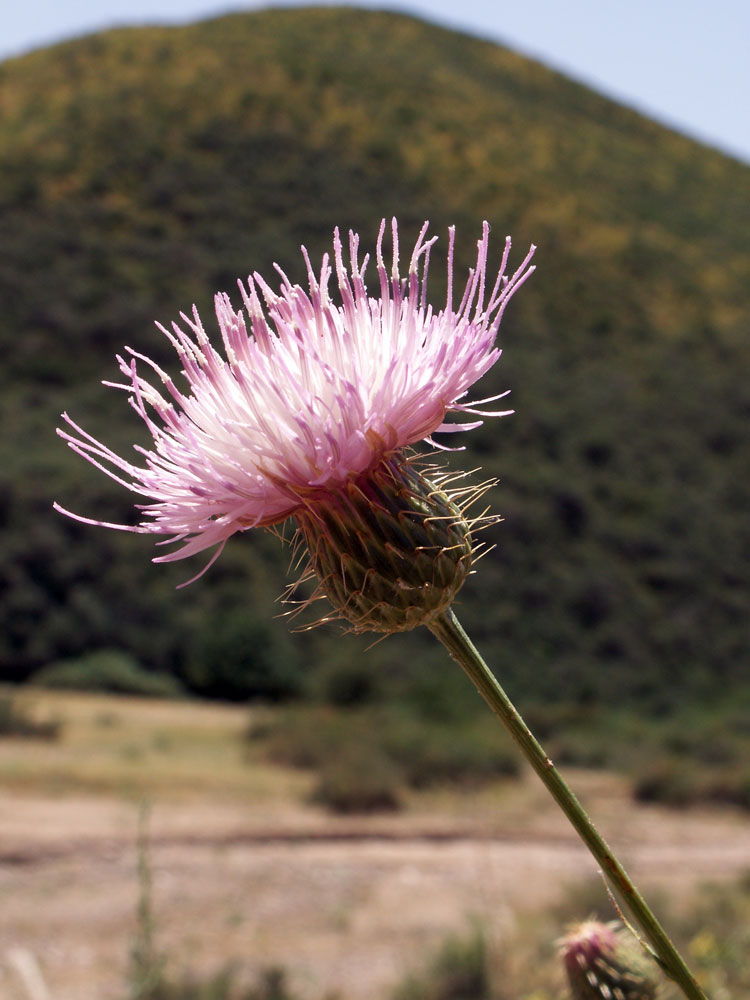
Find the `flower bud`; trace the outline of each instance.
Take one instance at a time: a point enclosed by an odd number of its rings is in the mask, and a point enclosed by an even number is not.
[[[370,474],[350,482],[335,494],[327,493],[317,501],[313,498],[295,517],[310,554],[310,569],[319,579],[318,591],[328,598],[336,611],[358,632],[372,631],[388,633],[408,630],[425,623],[446,610],[464,582],[473,559],[469,526],[459,506],[442,490],[426,478],[407,461],[395,459],[384,462]]]
[[[570,928],[561,944],[561,952],[574,1000],[654,1000],[658,990],[658,968],[634,936],[616,922],[604,924],[591,919]]]

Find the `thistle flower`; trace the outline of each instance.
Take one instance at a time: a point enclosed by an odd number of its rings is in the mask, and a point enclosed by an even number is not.
[[[561,953],[574,1000],[654,1000],[658,992],[658,968],[632,934],[615,921],[606,924],[591,920],[570,927],[561,944]]]
[[[447,423],[448,412],[478,416],[504,416],[476,408],[502,397],[465,403],[466,392],[500,357],[495,338],[507,301],[533,270],[529,265],[534,247],[512,277],[504,276],[511,244],[507,238],[498,276],[490,288],[487,280],[489,227],[485,222],[476,260],[457,308],[453,304],[454,229],[450,229],[446,308],[435,312],[425,299],[430,250],[437,237],[427,238],[427,222],[418,236],[405,278],[400,277],[398,231],[393,220],[390,271],[383,258],[384,221],[381,225],[375,253],[380,297],[369,296],[364,282],[369,257],[359,260],[359,236],[350,232],[348,269],[338,230],[334,234],[333,266],[326,253],[317,277],[304,249],[309,289],[292,284],[280,267],[281,287],[276,294],[257,272],[239,286],[245,312],[235,312],[226,293],[215,296],[215,308],[224,348],[223,355],[209,340],[196,310],[170,329],[159,327],[178,353],[188,388],[183,391],[156,363],[128,347],[118,362],[126,383],[104,383],[124,391],[154,439],[151,449],[138,448],[146,462],[141,467],[118,455],[63,414],[71,430],[57,430],[73,450],[128,489],[152,501],[138,506],[144,519],[137,525],[114,524],[61,511],[86,523],[141,533],[163,535],[180,547],[153,560],[166,563],[217,546],[210,565],[233,533],[296,519],[324,592],[357,630],[389,631],[413,627],[447,606],[469,570],[472,548],[461,508],[416,469],[406,450],[437,433],[471,430],[483,421]],[[328,284],[335,268],[341,304],[332,302]]]
[[[146,462],[140,467],[124,459],[64,415],[71,430],[58,430],[72,449],[133,492],[148,498],[140,525],[118,525],[71,514],[81,522],[164,536],[180,548],[154,561],[177,560],[216,545],[215,560],[231,534],[255,527],[272,528],[293,517],[321,592],[355,631],[398,632],[424,623],[459,664],[558,803],[600,866],[627,896],[629,906],[665,971],[691,1000],[707,1000],[704,993],[626,873],[457,621],[450,604],[468,573],[474,553],[465,502],[442,481],[432,483],[411,458],[410,447],[441,432],[472,429],[482,422],[449,423],[447,413],[503,416],[476,408],[496,399],[463,402],[468,390],[500,357],[494,342],[507,301],[532,272],[533,245],[519,269],[506,278],[509,238],[491,291],[487,282],[489,227],[485,222],[474,266],[457,309],[453,303],[453,229],[448,245],[448,293],[445,308],[436,313],[425,299],[429,254],[434,241],[423,226],[411,256],[406,278],[400,276],[397,226],[394,219],[390,274],[383,258],[384,222],[375,251],[381,297],[368,296],[364,280],[368,257],[359,265],[359,237],[350,232],[348,270],[337,230],[334,236],[334,264],[342,304],[332,303],[328,290],[332,269],[326,254],[317,278],[305,250],[309,290],[293,285],[282,271],[278,295],[256,272],[240,289],[247,316],[233,310],[227,295],[216,296],[216,311],[224,347],[223,355],[212,346],[195,309],[183,327],[161,328],[180,356],[188,390],[184,394],[157,364],[131,349],[119,362],[126,383],[104,383],[124,390],[154,439],[151,449],[138,449]],[[613,930],[598,926],[567,935],[563,954],[576,1000],[654,1000],[655,982],[625,966]],[[138,361],[147,366],[165,387],[160,392],[138,372]]]

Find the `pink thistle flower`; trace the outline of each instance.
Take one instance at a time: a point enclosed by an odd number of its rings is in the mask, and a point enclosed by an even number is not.
[[[136,526],[109,523],[59,510],[86,523],[135,532],[169,536],[159,544],[182,543],[178,549],[153,560],[167,563],[218,545],[213,562],[232,533],[250,528],[275,525],[323,498],[331,498],[392,460],[408,447],[437,433],[472,429],[482,422],[446,423],[448,412],[497,417],[512,411],[488,412],[475,408],[501,397],[469,403],[463,401],[469,388],[494,365],[501,353],[494,343],[507,300],[534,270],[529,265],[534,247],[511,277],[504,276],[511,244],[507,238],[498,275],[490,288],[487,278],[489,227],[485,222],[475,268],[471,270],[458,307],[453,304],[454,229],[450,230],[448,254],[448,293],[445,308],[437,312],[425,301],[430,250],[437,237],[428,238],[425,222],[410,258],[407,277],[400,277],[397,223],[393,220],[390,270],[383,257],[384,221],[380,227],[376,252],[379,298],[368,295],[364,278],[369,256],[359,262],[359,236],[349,234],[349,268],[345,264],[339,231],[335,230],[333,267],[326,253],[317,277],[307,254],[308,290],[291,283],[280,267],[281,287],[276,294],[257,272],[239,285],[245,312],[235,310],[224,292],[214,299],[224,353],[212,345],[194,306],[191,318],[182,314],[183,326],[159,327],[178,353],[187,387],[183,391],[155,362],[131,349],[117,361],[126,383],[104,383],[124,391],[153,436],[153,447],[140,450],[145,464],[136,465],[115,453],[63,413],[70,430],[57,430],[72,449],[128,489],[151,500],[138,506],[144,519]],[[335,268],[341,302],[333,303],[328,286]]]
[[[562,957],[574,1000],[654,1000],[658,993],[658,967],[637,939],[616,921],[605,924],[590,918],[582,923],[571,926],[560,944]]]

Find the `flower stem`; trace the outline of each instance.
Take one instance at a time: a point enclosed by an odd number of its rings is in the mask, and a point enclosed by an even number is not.
[[[607,880],[627,907],[649,943],[664,972],[678,985],[689,1000],[708,1000],[682,958],[608,845],[593,825],[587,814],[525,723],[459,623],[452,611],[448,611],[430,621],[428,626],[462,668],[492,710],[499,718],[565,814],[600,866]]]

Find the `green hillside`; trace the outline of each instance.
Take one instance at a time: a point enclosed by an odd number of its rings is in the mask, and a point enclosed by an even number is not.
[[[191,689],[214,695],[275,697],[305,689],[357,698],[404,691],[435,713],[460,698],[465,684],[427,633],[389,639],[363,655],[367,641],[324,630],[298,636],[275,618],[288,560],[276,539],[264,534],[238,536],[205,578],[183,591],[173,590],[201,564],[151,565],[152,541],[81,526],[51,512],[51,501],[112,521],[132,518],[131,497],[69,452],[53,433],[61,409],[114,446],[125,450],[141,431],[122,396],[97,384],[115,374],[114,354],[126,343],[176,370],[170,348],[153,327],[197,303],[210,329],[212,295],[256,268],[271,278],[273,260],[301,279],[301,242],[319,259],[335,225],[358,230],[369,247],[382,216],[398,215],[405,246],[428,217],[445,251],[447,225],[458,225],[460,268],[468,266],[484,217],[493,225],[496,254],[510,231],[518,261],[531,241],[539,244],[537,274],[512,304],[503,323],[503,361],[480,388],[482,396],[511,386],[517,414],[464,437],[467,453],[448,456],[451,466],[482,467],[502,480],[490,501],[506,518],[490,539],[498,544],[462,593],[458,613],[520,702],[638,703],[657,713],[747,684],[750,527],[749,236],[750,170],[501,47],[391,13],[329,8],[242,13],[182,28],[116,29],[0,63],[0,317],[2,437],[0,441],[0,680],[21,680],[48,662],[105,649],[122,649],[150,669],[174,673]],[[432,266],[432,294],[439,303],[444,285],[439,252]]]

